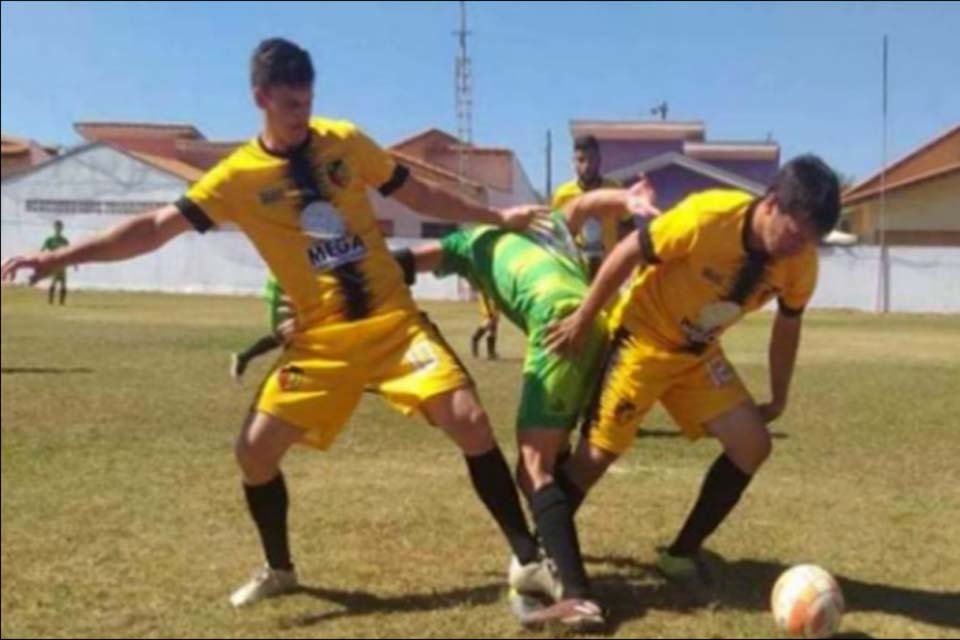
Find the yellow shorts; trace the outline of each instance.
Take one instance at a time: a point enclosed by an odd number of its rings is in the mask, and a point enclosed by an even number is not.
[[[426,400],[449,391],[472,385],[472,381],[436,328],[423,313],[405,311],[396,311],[360,321],[323,325],[304,331],[295,338],[265,380],[255,403],[256,410],[275,417],[306,432],[304,443],[319,449],[326,449],[332,444],[354,411],[364,390],[381,395],[404,414],[411,414]]]
[[[705,423],[752,399],[747,389],[718,346],[710,348],[702,356],[664,350],[643,337],[618,329],[604,368],[603,379],[583,424],[584,434],[592,445],[615,454],[626,453],[634,440],[641,421],[655,402],[660,401],[688,438],[697,439],[705,434]]]

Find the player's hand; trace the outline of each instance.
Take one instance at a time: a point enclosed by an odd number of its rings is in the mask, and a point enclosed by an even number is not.
[[[639,180],[628,190],[627,201],[627,209],[633,214],[648,221],[660,215],[661,211],[655,206],[656,198],[656,192],[651,181],[645,175],[641,174]]]
[[[519,205],[497,211],[500,215],[500,221],[499,226],[515,231],[521,231],[526,229],[535,223],[538,219],[543,218],[549,213],[549,209],[542,205]]]
[[[758,410],[764,422],[768,424],[774,421],[782,415],[785,409],[785,403],[774,401],[758,405]]]
[[[549,350],[562,355],[574,355],[580,352],[587,335],[589,326],[579,312],[575,311],[565,318],[550,325],[547,329],[545,340],[545,345]]]
[[[28,270],[32,272],[28,282],[32,285],[64,267],[62,262],[57,256],[56,252],[40,252],[11,258],[4,263],[0,272],[0,279],[4,284],[13,283],[18,272],[22,270]]]

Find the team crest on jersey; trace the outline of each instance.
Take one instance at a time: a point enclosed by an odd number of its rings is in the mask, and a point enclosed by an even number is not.
[[[281,389],[288,392],[300,389],[305,381],[305,373],[301,368],[291,365],[287,365],[280,369],[277,375],[278,382]]]
[[[346,188],[350,181],[351,177],[348,165],[341,159],[336,159],[326,164],[325,169],[326,176],[330,183],[338,188],[342,189]]]
[[[617,405],[614,411],[614,417],[617,424],[626,424],[632,422],[635,418],[637,414],[637,407],[631,402],[627,400],[621,400]]]

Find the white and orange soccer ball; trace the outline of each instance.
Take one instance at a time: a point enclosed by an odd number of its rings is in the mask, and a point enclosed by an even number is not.
[[[828,638],[838,630],[844,610],[844,599],[838,584],[830,573],[818,566],[806,564],[794,566],[783,573],[775,583],[771,597],[771,608],[778,627],[791,636],[809,638]]]

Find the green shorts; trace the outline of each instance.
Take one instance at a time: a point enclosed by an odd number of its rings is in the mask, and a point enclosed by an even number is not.
[[[532,318],[529,326],[526,355],[523,368],[523,387],[516,425],[518,429],[542,428],[573,429],[591,396],[600,376],[603,357],[607,342],[606,319],[602,314],[596,319],[580,353],[571,357],[558,355],[548,350],[544,344],[546,333],[549,325],[569,315],[581,304],[582,300],[568,299],[547,306],[536,318]]]

